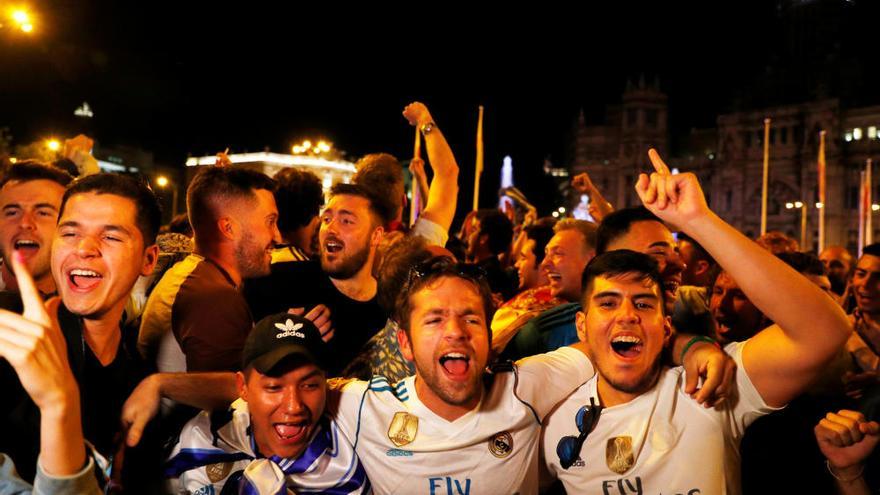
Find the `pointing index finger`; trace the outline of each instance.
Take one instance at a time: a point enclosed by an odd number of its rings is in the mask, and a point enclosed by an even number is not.
[[[650,159],[657,173],[663,175],[672,175],[669,168],[661,158],[655,148],[651,148],[648,152],[649,159]]]
[[[48,326],[50,322],[44,304],[43,300],[36,286],[32,277],[24,263],[21,255],[16,249],[10,258],[11,264],[21,296],[24,308],[23,315],[28,320],[44,325]]]

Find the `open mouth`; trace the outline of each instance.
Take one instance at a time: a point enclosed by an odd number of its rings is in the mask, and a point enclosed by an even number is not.
[[[14,242],[14,249],[21,252],[23,255],[27,256],[33,254],[39,250],[40,246],[38,242],[32,240],[26,239],[21,239]]]
[[[68,272],[68,278],[70,283],[74,288],[82,290],[89,290],[97,286],[101,281],[103,277],[101,274],[92,270],[84,269],[73,269]]]
[[[674,296],[677,292],[680,285],[679,281],[673,280],[666,280],[663,285],[665,290],[669,292]]]
[[[547,275],[549,282],[554,283],[560,283],[562,278],[561,274],[554,272],[548,272]]]
[[[342,242],[335,240],[327,240],[324,245],[325,251],[330,254],[334,254],[340,252],[344,246]]]
[[[611,342],[611,348],[616,354],[624,358],[634,358],[639,356],[642,350],[643,346],[642,340],[636,336],[628,335],[620,335],[613,338]]]
[[[306,434],[309,424],[306,420],[301,422],[282,422],[273,424],[274,429],[279,438],[286,442],[293,442],[299,440]]]
[[[465,354],[454,352],[450,352],[440,357],[439,362],[448,375],[449,375],[453,378],[465,377],[469,369],[469,359]]]

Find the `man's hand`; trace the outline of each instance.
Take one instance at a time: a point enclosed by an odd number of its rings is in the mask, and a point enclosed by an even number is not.
[[[0,309],[0,357],[6,358],[15,370],[23,387],[40,410],[40,440],[41,466],[46,473],[54,475],[67,475],[79,471],[85,463],[85,451],[82,431],[79,393],[77,384],[68,363],[66,344],[56,316],[61,299],[55,298],[44,304],[33,280],[16,250],[9,259],[23,302],[24,310],[21,315]]]
[[[648,153],[655,170],[651,175],[641,174],[636,184],[635,189],[645,207],[664,221],[686,231],[691,221],[711,214],[700,185],[695,175],[689,173],[672,175],[668,167],[660,157],[656,150],[652,148]]]
[[[334,336],[334,330],[332,326],[331,313],[330,309],[326,306],[322,304],[318,304],[304,315],[304,308],[289,308],[288,313],[303,317],[313,322],[320,332],[324,342],[329,342]]]
[[[44,304],[31,276],[22,262],[18,253],[14,252],[10,260],[22,298],[24,309],[23,314],[19,315],[5,310],[0,310],[0,355],[8,360],[15,370],[24,388],[42,412],[70,403],[75,397],[78,406],[78,388],[68,363],[66,345],[57,320],[57,310],[61,300],[56,297]]]
[[[426,181],[427,179],[426,173],[424,167],[424,160],[415,156],[410,162],[409,169],[413,176],[420,181],[423,179]]]
[[[830,412],[813,429],[820,449],[831,465],[838,470],[843,470],[860,465],[875,448],[880,440],[880,424],[875,421],[868,422],[862,413],[846,410],[841,410],[837,413]]]
[[[687,351],[682,364],[685,370],[686,380],[685,392],[691,395],[698,403],[708,407],[717,406],[725,399],[735,380],[736,362],[714,344],[706,342],[699,342],[692,345]],[[703,384],[701,388],[697,389],[699,378],[703,378]]]
[[[136,446],[140,440],[144,429],[149,422],[158,413],[162,396],[158,374],[153,374],[142,380],[132,392],[122,407],[121,419],[126,438],[126,444],[130,447]]]
[[[406,106],[403,111],[403,115],[412,126],[420,126],[428,123],[433,122],[431,115],[426,106],[420,102],[413,102]]]
[[[573,178],[571,184],[575,191],[581,194],[589,194],[596,189],[589,176],[586,172],[582,172]]]

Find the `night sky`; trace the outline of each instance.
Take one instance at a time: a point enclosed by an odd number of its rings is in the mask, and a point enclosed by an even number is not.
[[[484,196],[493,196],[503,155],[513,156],[517,182],[530,198],[548,195],[550,182],[539,171],[545,157],[566,166],[566,145],[574,118],[583,109],[589,123],[600,123],[607,104],[617,103],[627,79],[658,76],[669,101],[673,142],[691,127],[712,127],[718,113],[745,107],[815,98],[817,87],[860,105],[880,102],[870,87],[879,75],[872,65],[880,45],[870,34],[880,11],[872,1],[611,2],[615,7],[562,8],[539,2],[513,8],[511,2],[490,9],[418,2],[410,9],[379,10],[380,3],[365,3],[369,8],[332,4],[319,11],[297,1],[284,8],[241,3],[223,8],[211,3],[181,2],[76,1],[30,2],[38,16],[35,37],[0,35],[0,127],[8,125],[17,145],[52,134],[64,135],[72,129],[74,109],[87,100],[95,111],[91,132],[102,145],[129,144],[153,151],[159,163],[181,166],[187,154],[204,155],[229,147],[234,152],[263,150],[287,152],[295,139],[326,137],[353,159],[367,152],[387,151],[405,159],[411,151],[412,131],[399,114],[406,103],[417,99],[426,103],[450,142],[461,166],[462,203],[470,203],[477,104],[486,105]],[[829,19],[805,35],[801,32],[805,15]],[[843,66],[843,75],[823,80]]]

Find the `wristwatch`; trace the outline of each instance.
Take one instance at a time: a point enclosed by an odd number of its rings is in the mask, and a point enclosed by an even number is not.
[[[436,125],[433,121],[420,125],[420,132],[423,134],[421,135],[425,135],[429,134],[435,127]]]

